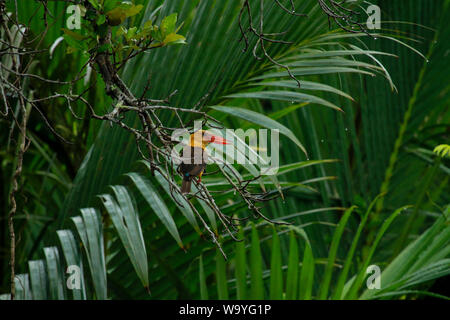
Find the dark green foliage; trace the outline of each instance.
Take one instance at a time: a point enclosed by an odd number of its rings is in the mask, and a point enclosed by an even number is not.
[[[448,0],[418,1],[376,1],[383,10],[383,20],[413,23],[385,23],[376,40],[365,35],[328,29],[328,21],[314,0],[296,1],[298,11],[308,13],[308,18],[290,16],[275,6],[265,5],[267,33],[290,29],[283,39],[293,41],[294,45],[271,44],[267,50],[279,61],[288,65],[301,82],[301,90],[284,70],[244,52],[237,23],[241,1],[198,0],[192,1],[135,1],[133,6],[101,8],[103,1],[91,0],[99,27],[118,20],[116,48],[96,48],[124,53],[134,40],[152,36],[162,47],[127,62],[121,74],[127,85],[139,97],[151,75],[148,98],[163,99],[176,89],[179,93],[171,98],[171,106],[191,108],[209,92],[204,108],[230,128],[279,128],[281,169],[277,175],[259,179],[255,184],[285,197],[266,203],[262,212],[271,219],[290,222],[290,226],[270,226],[264,221],[240,222],[238,237],[243,242],[233,242],[223,229],[212,211],[199,200],[194,204],[220,240],[228,259],[224,260],[188,204],[172,199],[169,185],[159,174],[151,177],[149,168],[140,162],[134,138],[121,128],[87,118],[75,120],[63,100],[42,106],[43,112],[62,136],[75,143],[70,145],[59,140],[43,126],[41,118],[31,112],[29,129],[30,147],[26,154],[21,184],[23,192],[15,222],[18,237],[16,288],[18,299],[322,299],[367,299],[416,298],[426,293],[432,282],[450,273],[449,183],[449,159],[432,152],[436,146],[449,143],[450,104],[448,50],[450,9]],[[90,33],[75,35],[66,31],[66,42],[59,43],[51,56],[44,56],[31,71],[51,79],[70,80],[86,63],[85,47]],[[9,136],[11,124],[0,118],[1,160],[0,168],[2,219],[8,211],[8,194],[16,148]],[[48,4],[55,17],[41,48],[48,48],[65,32],[65,4],[53,0]],[[100,114],[111,109],[112,101],[105,93],[102,78],[94,72],[87,85],[93,85],[86,96]],[[228,216],[248,217],[248,208],[238,196],[228,193],[215,196],[216,203]],[[9,292],[7,219],[1,220],[1,259],[1,293]],[[367,266],[377,264],[382,270],[382,290],[366,289]],[[20,20],[44,13],[35,2],[19,1]],[[80,289],[67,289],[68,265],[78,266],[81,271]],[[30,79],[30,90],[44,96],[58,89]],[[205,175],[204,181],[210,190],[225,190],[225,182]],[[161,111],[160,118],[167,127],[177,122],[175,113]],[[31,20],[31,34],[39,34],[44,28],[37,18]],[[235,167],[245,179],[255,176],[251,168]],[[88,114],[80,102],[73,102],[74,111],[82,117]],[[164,46],[185,40],[172,34],[185,35],[186,45]],[[126,121],[132,127],[139,123],[131,114]],[[80,82],[75,89],[82,92],[86,87]]]

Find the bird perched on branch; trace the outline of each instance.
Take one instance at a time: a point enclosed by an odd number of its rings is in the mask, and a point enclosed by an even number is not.
[[[183,177],[181,189],[181,193],[189,193],[191,189],[191,185],[193,177],[197,177],[199,182],[201,182],[201,177],[207,165],[208,155],[205,149],[210,143],[221,144],[229,144],[229,141],[221,137],[204,130],[199,130],[190,135],[189,143],[183,150],[182,162],[179,167],[179,170]]]

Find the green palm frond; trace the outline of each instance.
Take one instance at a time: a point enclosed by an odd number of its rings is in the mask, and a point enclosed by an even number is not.
[[[78,160],[65,168],[37,131],[29,134],[36,151],[29,167],[34,176],[25,184],[26,195],[37,201],[35,212],[16,217],[16,226],[25,229],[23,255],[17,258],[21,265],[15,281],[18,299],[285,299],[382,299],[428,295],[440,298],[448,298],[428,291],[429,285],[436,279],[450,274],[450,242],[447,146],[450,98],[447,77],[450,72],[446,57],[448,48],[450,9],[447,0],[428,1],[415,5],[380,2],[389,18],[373,39],[365,34],[329,29],[327,20],[315,0],[295,1],[300,11],[308,13],[308,18],[288,16],[273,3],[265,5],[267,33],[290,29],[284,37],[293,45],[270,44],[267,49],[272,57],[287,66],[301,84],[300,88],[284,68],[254,58],[251,52],[244,52],[237,21],[241,4],[240,0],[140,1],[144,8],[130,23],[138,25],[150,19],[157,23],[174,12],[184,23],[180,32],[186,35],[186,45],[158,49],[128,62],[121,74],[127,84],[138,97],[150,79],[149,97],[163,99],[177,89],[170,102],[173,107],[193,108],[201,99],[203,109],[222,122],[226,128],[267,128],[280,130],[280,167],[275,175],[258,177],[249,187],[268,191],[270,196],[283,196],[264,205],[263,212],[273,220],[293,224],[274,228],[264,221],[241,222],[237,235],[243,242],[234,242],[222,229],[215,214],[203,200],[192,200],[199,216],[182,197],[173,194],[171,187],[158,171],[152,177],[148,163],[140,160],[135,140],[128,132],[108,124],[84,123],[89,128],[83,150],[71,150]],[[232,192],[225,192],[229,182],[206,175],[203,181],[223,213],[231,217],[246,218],[249,214],[247,205]],[[42,74],[51,77],[70,76],[69,70],[82,68],[87,58],[74,52],[67,67],[65,47],[62,43],[53,48],[52,57],[38,66]],[[104,95],[103,81],[95,73],[91,78],[96,111],[106,112],[113,102]],[[382,289],[366,289],[367,269],[372,263],[381,267]],[[243,180],[259,176],[259,165],[248,164],[231,168]],[[225,261],[209,238],[206,227],[216,234],[229,259]],[[169,127],[177,124],[176,114],[162,110],[158,116]],[[24,20],[40,9],[20,2],[19,7]],[[44,45],[51,46],[61,34],[59,27],[50,29]],[[49,9],[64,16],[65,8],[61,3],[49,3]],[[68,121],[69,134],[75,137],[80,125]],[[250,153],[255,151],[241,139],[237,144]],[[126,122],[133,128],[140,122],[129,115]],[[32,19],[35,32],[42,30],[42,25]],[[74,109],[83,116],[86,111],[77,103]],[[64,21],[54,20],[57,26],[64,27]],[[398,23],[394,21],[414,21],[418,23]],[[77,91],[86,89],[79,83]]]

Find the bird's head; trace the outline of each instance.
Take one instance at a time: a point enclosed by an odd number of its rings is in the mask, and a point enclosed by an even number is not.
[[[224,145],[225,144],[230,144],[230,142],[220,136],[212,134],[211,132],[204,130],[198,130],[190,135],[190,146],[196,147],[200,147],[204,148],[211,143]]]

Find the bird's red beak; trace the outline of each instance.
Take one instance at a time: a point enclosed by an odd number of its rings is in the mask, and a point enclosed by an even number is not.
[[[229,144],[231,143],[227,140],[219,136],[212,136],[211,141],[210,139],[210,143],[220,144],[224,145]]]

